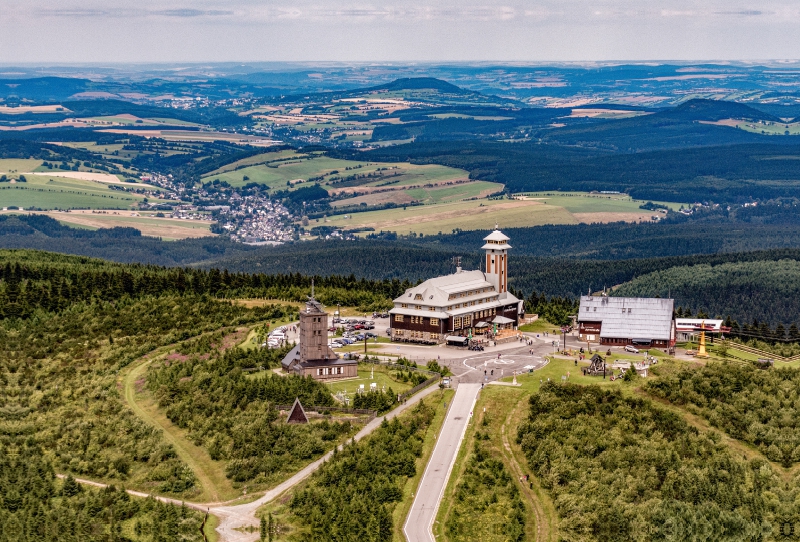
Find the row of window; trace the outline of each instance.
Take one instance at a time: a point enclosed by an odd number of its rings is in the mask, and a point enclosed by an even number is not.
[[[410,322],[413,324],[424,324],[425,318],[420,316],[410,316]],[[400,314],[396,314],[394,318],[394,322],[404,322],[404,315]],[[439,326],[439,318],[430,318],[429,322],[431,326]]]
[[[438,341],[440,337],[438,333],[433,333],[418,331],[394,330],[394,337],[406,337],[410,338],[436,340]]]
[[[343,374],[343,367],[325,367],[323,368],[317,368],[317,375],[320,376],[335,375],[339,375]]]
[[[457,304],[447,307],[447,310],[451,310],[458,309],[464,307],[469,307],[493,301],[497,301],[498,297],[490,297],[492,298],[487,298],[479,300],[475,300],[461,304]]]
[[[456,293],[454,294],[450,294],[448,298],[450,300],[462,297],[467,297],[478,294],[491,291],[495,289],[492,287],[488,287],[486,288],[478,289],[465,292]]]

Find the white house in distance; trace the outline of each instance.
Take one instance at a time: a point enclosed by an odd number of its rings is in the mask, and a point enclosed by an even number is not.
[[[508,250],[512,248],[508,243],[509,238],[496,228],[491,234],[484,238],[485,270],[464,271],[458,266],[455,273],[430,279],[408,290],[394,301],[394,307],[390,312],[392,341],[415,342],[433,344],[445,342],[448,336],[459,342],[458,337],[466,339],[469,334],[475,335],[491,328],[499,331],[516,330],[522,313],[524,313],[523,302],[507,291],[508,283]]]

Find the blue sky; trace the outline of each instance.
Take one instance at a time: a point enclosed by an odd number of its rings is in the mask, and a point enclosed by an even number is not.
[[[441,61],[726,60],[800,59],[800,1],[595,0],[550,0],[530,2],[413,1],[361,2],[346,0],[305,1],[249,0],[101,0],[0,0],[0,60],[3,64],[53,62],[318,61]]]

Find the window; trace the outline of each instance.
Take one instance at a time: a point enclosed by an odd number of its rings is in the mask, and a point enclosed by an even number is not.
[[[433,326],[438,326],[439,324],[439,319],[435,318],[431,318],[430,320],[430,324]]]
[[[322,373],[322,368],[318,368],[317,371],[317,375],[320,376],[324,373]]]
[[[339,367],[337,369],[337,374],[343,374],[343,368]]]
[[[455,317],[454,320],[454,329],[458,329],[461,328],[462,324],[461,325],[462,319],[459,317]]]
[[[430,311],[435,311],[436,309],[436,308],[432,306],[430,307],[429,308]]]
[[[408,308],[408,304],[404,303],[402,303],[401,306],[401,308]]]
[[[471,315],[468,315],[463,317],[463,326],[466,327],[470,327],[471,325],[472,319]]]
[[[404,320],[403,315],[401,314],[396,314],[394,319],[396,323],[397,322],[403,322]]]
[[[416,294],[414,298],[416,300],[421,300],[423,299],[421,294]]]

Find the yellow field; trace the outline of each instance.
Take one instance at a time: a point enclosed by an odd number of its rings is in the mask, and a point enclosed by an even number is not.
[[[160,237],[165,240],[175,240],[215,235],[210,232],[210,222],[204,221],[183,220],[168,218],[157,218],[151,215],[139,216],[131,216],[138,213],[123,210],[115,211],[73,211],[67,212],[41,212],[35,213],[46,215],[74,227],[80,227],[92,229],[120,227],[132,227],[141,231],[144,236]]]
[[[348,229],[371,227],[378,231],[394,231],[400,234],[415,233],[429,235],[440,233],[451,233],[453,229],[460,228],[464,230],[483,229],[491,229],[496,223],[502,228],[521,227],[548,224],[574,224],[578,222],[565,208],[545,204],[535,201],[480,200],[435,205],[419,206],[378,211],[335,216],[328,219],[328,225],[342,227]]]
[[[501,227],[526,227],[550,224],[602,223],[615,222],[639,222],[650,221],[654,215],[661,217],[661,213],[639,209],[643,202],[635,200],[624,194],[604,195],[581,193],[548,192],[518,195],[512,200],[495,200],[449,201],[444,197],[431,198],[435,204],[391,209],[332,216],[324,224],[349,229],[374,228],[375,232],[392,231],[402,235],[410,233],[429,235],[440,233],[447,234],[458,228],[462,230],[489,229],[496,223]],[[411,190],[397,191],[397,195],[408,195],[409,199],[424,200]],[[477,189],[482,184],[493,186],[495,184],[477,181],[473,183]],[[677,204],[665,204],[676,211]],[[368,205],[383,202],[369,200]],[[313,222],[311,226],[324,225],[320,222]],[[471,185],[461,185],[462,192]],[[359,199],[374,197],[370,194]],[[475,192],[474,196],[486,195]],[[388,194],[375,194],[374,196],[384,196]],[[352,201],[359,198],[335,202]],[[455,186],[448,190],[458,190]],[[359,235],[367,235],[368,231]]]

